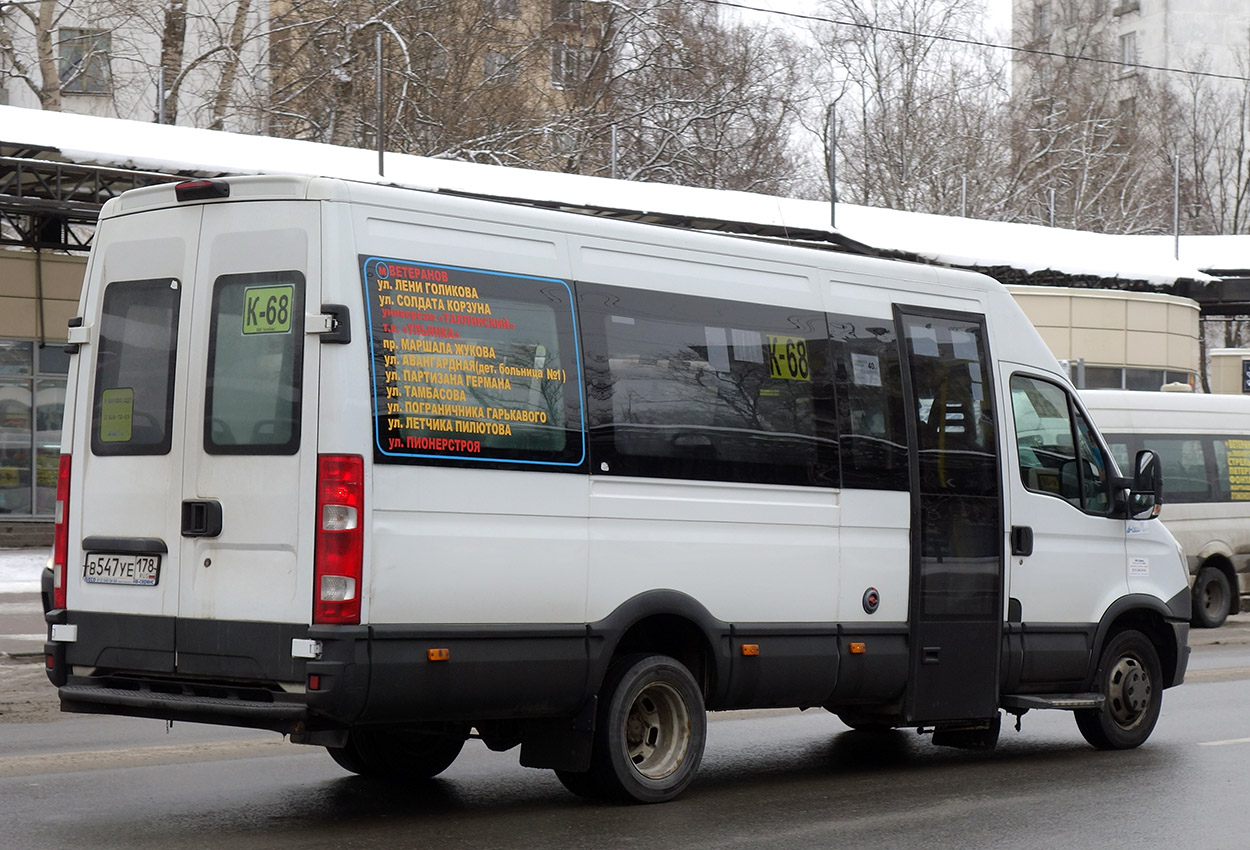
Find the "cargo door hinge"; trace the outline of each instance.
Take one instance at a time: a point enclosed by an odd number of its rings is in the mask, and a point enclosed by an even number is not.
[[[319,335],[323,343],[345,344],[351,342],[350,319],[350,311],[346,305],[330,304],[323,304],[321,308],[322,312],[316,315],[309,315],[305,317],[305,333]]]
[[[82,317],[73,317],[68,322],[66,353],[71,354],[78,353],[80,346],[90,342],[91,326],[85,324]]]

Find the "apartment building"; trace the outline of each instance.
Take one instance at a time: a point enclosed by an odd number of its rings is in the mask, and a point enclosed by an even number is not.
[[[1135,71],[1127,65],[1145,65],[1241,76],[1250,71],[1250,4],[1243,0],[1014,0],[1012,18],[1013,44],[1023,46],[1121,63],[1107,68],[1108,78],[1129,78]],[[1031,71],[1029,62],[1016,61],[1013,66],[1013,80],[1018,90]]]
[[[263,107],[269,86],[269,0],[190,0],[184,3],[147,3],[128,0],[54,0],[43,3],[0,3],[0,104],[99,116],[248,132],[263,131],[266,111]]]

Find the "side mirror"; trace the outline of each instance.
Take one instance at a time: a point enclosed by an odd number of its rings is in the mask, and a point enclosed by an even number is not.
[[[1135,519],[1149,519],[1157,516],[1163,502],[1162,491],[1161,469],[1157,454],[1151,450],[1142,450],[1136,454],[1129,504],[1129,515]]]

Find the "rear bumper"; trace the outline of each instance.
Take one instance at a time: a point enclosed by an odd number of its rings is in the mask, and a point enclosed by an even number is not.
[[[49,679],[57,686],[62,711],[139,717],[273,730],[300,742],[335,743],[362,708],[368,689],[368,630],[361,627],[340,629],[339,638],[328,645],[343,657],[315,662],[292,654],[295,641],[306,641],[310,628],[305,624],[192,620],[164,617],[53,610],[44,617],[72,638],[45,643]],[[308,699],[306,667],[310,662],[335,671],[331,681],[341,686]]]
[[[48,621],[75,626],[73,642],[47,642],[50,680],[59,687],[62,711],[142,717],[273,730],[302,743],[342,745],[347,729],[356,724],[536,718],[574,716],[586,700],[591,643],[585,626],[430,627],[330,626],[211,621],[53,610]],[[431,648],[447,649],[448,661],[430,661]],[[293,657],[294,644],[315,658]]]
[[[133,687],[108,687],[83,678],[72,677],[71,682],[58,689],[62,711],[84,713],[111,714],[274,730],[296,736],[306,731],[307,710],[302,701],[251,701],[229,696],[214,696],[169,690],[170,682],[161,683],[163,690],[154,689],[155,682],[136,680]]]

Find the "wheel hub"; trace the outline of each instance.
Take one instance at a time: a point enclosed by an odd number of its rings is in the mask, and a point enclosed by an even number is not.
[[[1110,675],[1108,698],[1111,713],[1116,722],[1123,726],[1132,725],[1149,707],[1152,697],[1152,684],[1146,670],[1136,658],[1126,656],[1118,660]]]
[[[643,689],[634,700],[625,723],[625,740],[628,756],[637,771],[648,779],[659,780],[673,773],[682,763],[689,743],[690,731],[690,718],[684,703],[677,692],[665,684],[655,683]]]

